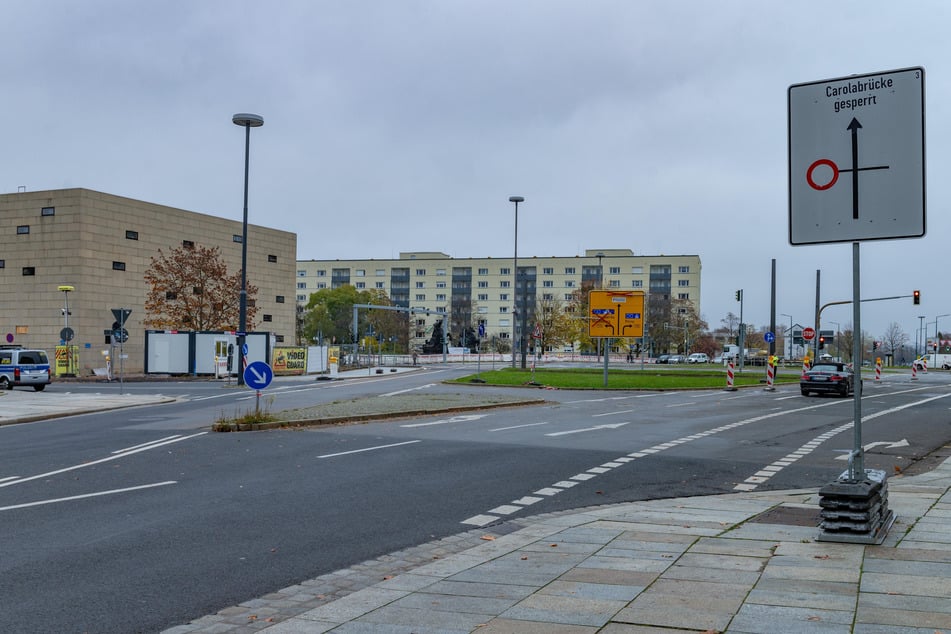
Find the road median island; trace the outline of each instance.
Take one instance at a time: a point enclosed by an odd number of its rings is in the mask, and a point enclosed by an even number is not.
[[[385,397],[370,397],[335,401],[304,408],[289,409],[271,413],[267,422],[240,423],[234,424],[218,423],[212,428],[216,431],[241,431],[352,424],[384,419],[389,419],[510,407],[517,407],[546,404],[544,399],[502,395],[444,394],[428,394],[420,393],[396,395]]]

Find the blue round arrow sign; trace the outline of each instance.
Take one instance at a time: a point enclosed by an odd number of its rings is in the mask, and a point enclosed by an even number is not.
[[[243,376],[246,385],[253,389],[262,389],[267,387],[271,382],[273,378],[273,370],[268,364],[262,361],[253,361],[245,368]]]
[[[771,343],[775,341],[775,334],[772,332],[768,332],[764,334],[764,341],[767,343]]]

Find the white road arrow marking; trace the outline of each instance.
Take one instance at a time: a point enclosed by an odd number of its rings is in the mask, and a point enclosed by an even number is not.
[[[553,437],[598,430],[607,429],[616,429],[628,424],[627,422],[622,423],[598,425],[593,427],[545,434],[546,436]]]
[[[442,419],[434,421],[422,423],[408,424],[400,425],[400,427],[409,428],[421,427],[446,424],[472,421],[480,419],[488,415],[486,414],[472,414],[470,415],[460,415],[452,417],[448,419]]]
[[[864,446],[864,451],[868,451],[876,447],[884,447],[890,449],[910,446],[906,438],[899,441],[880,441],[869,443]],[[849,454],[847,453],[836,457],[837,460],[848,460]]]

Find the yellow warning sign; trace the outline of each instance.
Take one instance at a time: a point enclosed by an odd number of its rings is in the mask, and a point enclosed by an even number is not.
[[[645,295],[642,291],[598,290],[592,290],[589,294],[589,337],[643,337],[644,331],[644,311]]]

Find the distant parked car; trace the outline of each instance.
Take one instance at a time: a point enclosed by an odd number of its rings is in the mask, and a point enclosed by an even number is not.
[[[656,363],[661,364],[665,364],[669,363],[670,355],[664,354],[665,355],[661,355],[657,358]]]
[[[845,397],[854,392],[854,374],[852,368],[847,364],[839,362],[818,362],[801,375],[800,382],[801,394],[806,397],[812,392],[820,393],[829,392]]]
[[[685,362],[686,358],[682,355],[670,355],[667,361],[668,364],[679,364]]]
[[[709,363],[709,356],[705,353],[691,353],[687,358],[687,363],[691,364],[700,363]]]

